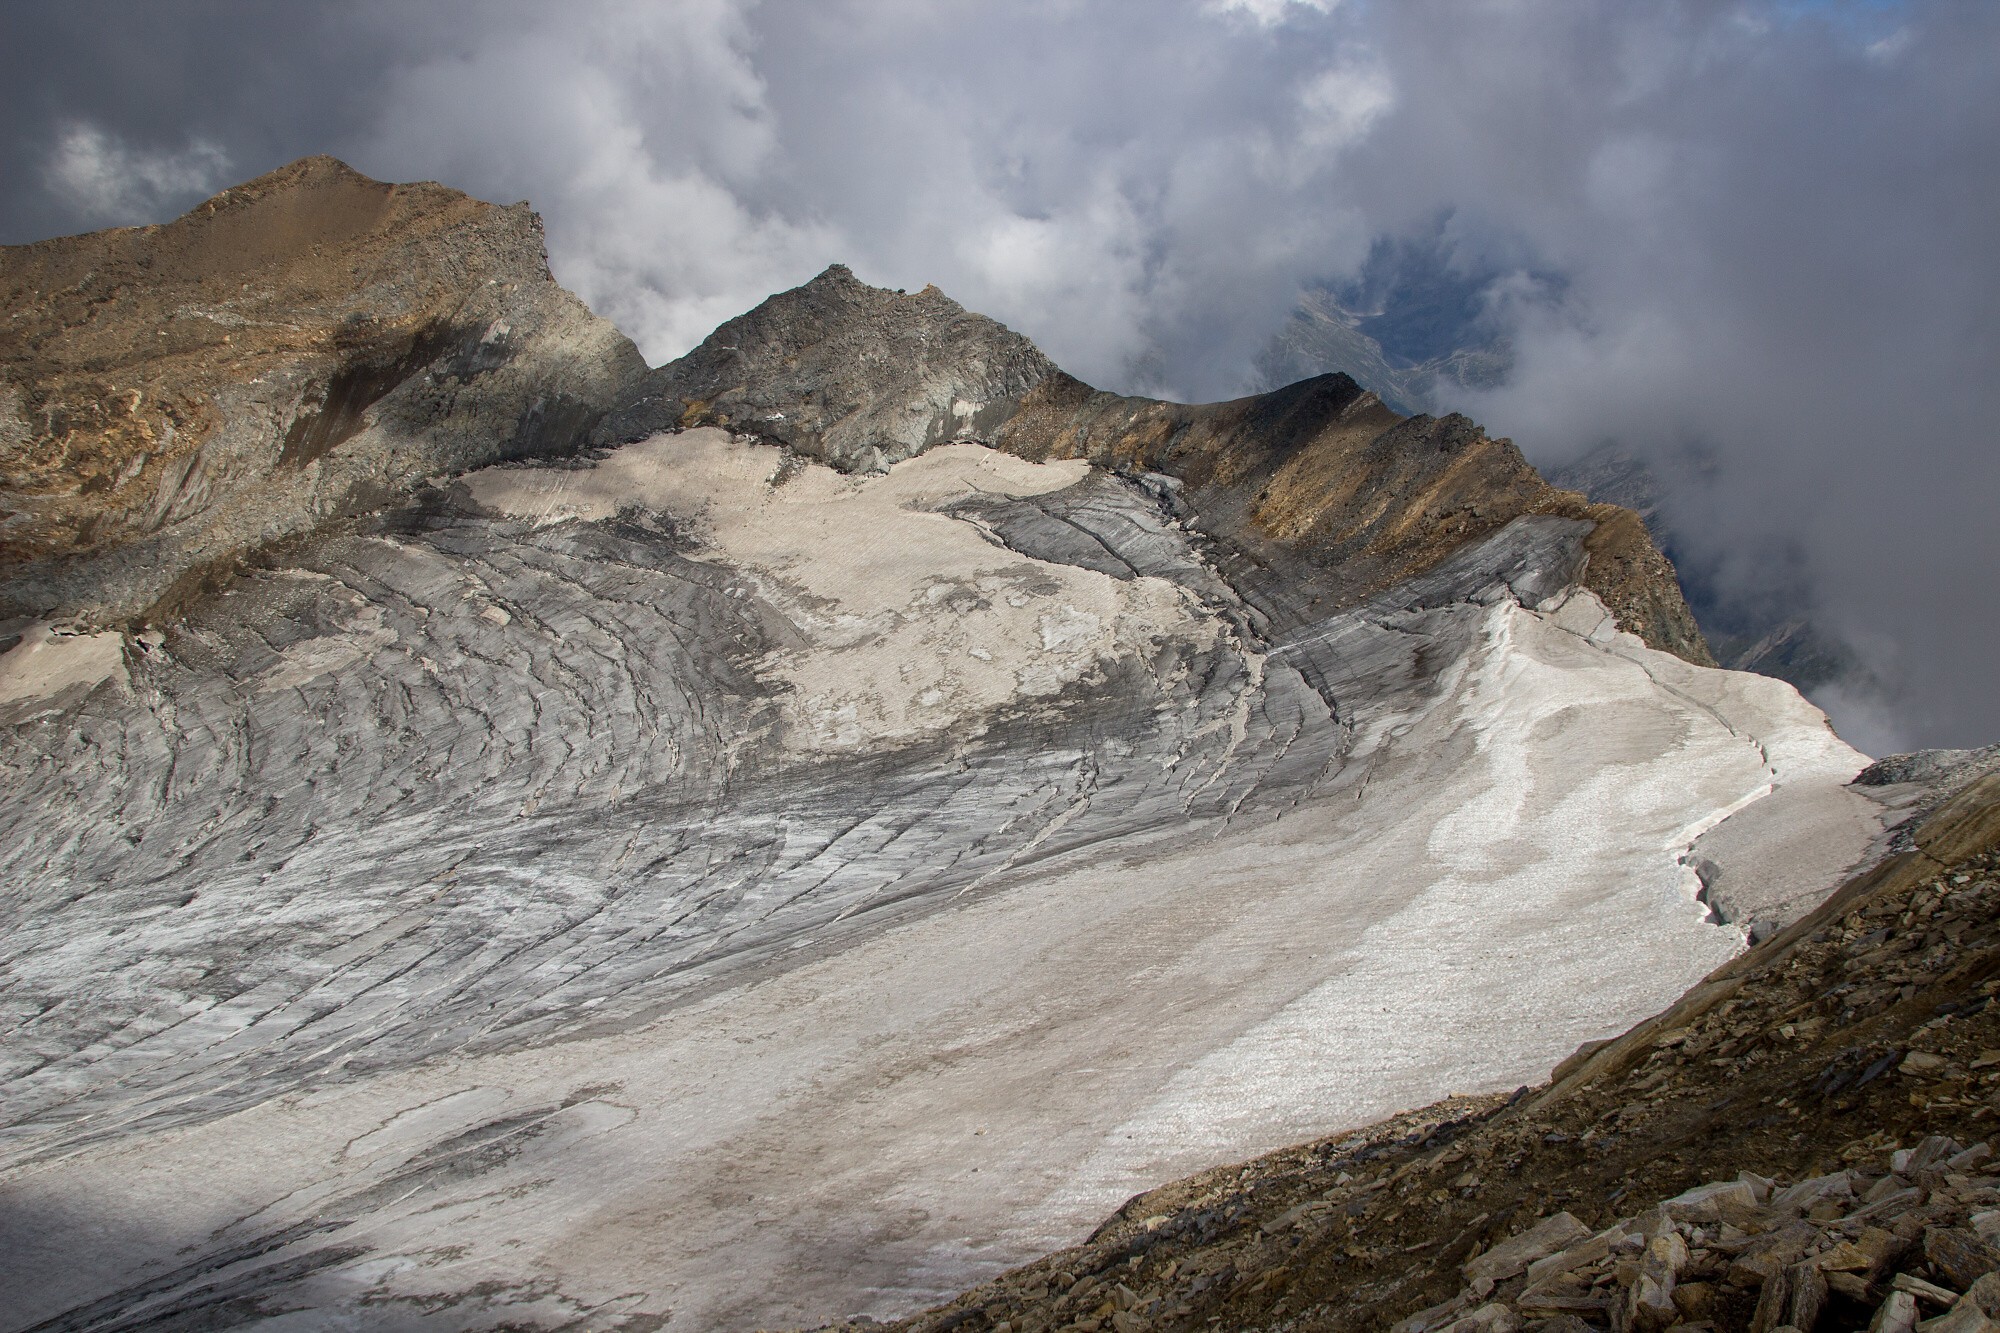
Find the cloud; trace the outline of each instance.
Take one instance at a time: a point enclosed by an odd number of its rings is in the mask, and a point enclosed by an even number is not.
[[[558,277],[626,331],[656,363],[685,351],[714,327],[780,287],[806,280],[842,247],[836,231],[807,216],[789,217],[754,197],[778,150],[778,130],[764,102],[764,82],[749,58],[743,6],[728,0],[690,0],[670,6],[629,3],[509,7],[509,21],[482,42],[399,64],[377,92],[378,112],[355,152],[368,171],[391,178],[437,174],[485,192],[532,199],[545,214],[552,265]]]
[[[178,209],[229,184],[229,157],[219,145],[197,137],[177,151],[141,151],[89,121],[74,121],[58,127],[43,170],[44,187],[72,210],[79,223],[90,225],[123,225],[153,220],[164,208]]]
[[[1322,14],[1330,10],[1338,0],[1207,0],[1203,7],[1205,12],[1217,15],[1239,15],[1262,26],[1274,26],[1284,22],[1297,11]]]
[[[343,0],[280,14],[190,0],[145,7],[77,0],[0,15],[0,104],[16,137],[0,147],[7,178],[43,184],[0,195],[0,226],[12,239],[169,213],[218,182],[224,156],[247,176],[309,151],[335,151],[378,177],[440,179],[492,199],[530,198],[546,215],[555,272],[660,360],[684,350],[722,319],[840,259],[872,282],[914,288],[928,282],[1030,334],[1071,371],[1106,387],[1206,399],[1244,390],[1258,351],[1306,284],[1354,278],[1380,239],[1442,233],[1466,272],[1490,276],[1482,320],[1515,347],[1512,379],[1458,404],[1545,461],[1614,437],[1664,463],[1699,452],[1670,498],[1713,576],[1757,584],[1775,564],[1907,691],[1872,734],[1976,744],[2000,737],[2000,627],[1985,613],[1999,571],[2000,257],[1989,237],[2000,208],[2000,6],[1969,0],[1797,4],[1789,0],[1412,0],[1368,5],[1266,0],[1028,0],[1002,7],[957,0],[582,0],[557,8],[515,0]]]
[[[2000,704],[1990,686],[2000,629],[1967,609],[1989,601],[2000,574],[2000,528],[1989,517],[2000,486],[1999,413],[2000,266],[1980,221],[2000,206],[2000,91],[1974,76],[2000,49],[2000,16],[1988,7],[1904,6],[1891,58],[1867,30],[1809,18],[1744,27],[1726,9],[1637,23],[1619,15],[1545,12],[1538,45],[1598,77],[1466,91],[1491,114],[1464,118],[1450,148],[1400,126],[1377,147],[1406,155],[1394,176],[1409,183],[1424,153],[1521,168],[1519,185],[1485,171],[1475,205],[1569,279],[1564,300],[1518,313],[1512,380],[1458,404],[1520,440],[1532,458],[1559,459],[1611,436],[1661,459],[1697,447],[1714,460],[1710,475],[1670,497],[1699,558],[1739,585],[1755,586],[1787,551],[1803,559],[1814,609],[1860,647],[1878,676],[1902,683],[1901,695],[1865,718],[1855,698],[1828,698],[1853,730],[1929,742],[1980,743],[2000,734]],[[1391,59],[1399,73],[1457,71],[1510,34],[1471,22],[1427,27]],[[1524,126],[1547,125],[1531,154],[1511,148]]]
[[[395,31],[408,50],[383,66],[338,137],[356,166],[384,178],[438,177],[491,197],[530,197],[545,214],[556,275],[629,332],[655,362],[683,352],[721,320],[839,260],[877,283],[914,288],[933,281],[967,304],[1028,329],[1071,370],[1099,382],[1174,396],[1212,396],[1242,389],[1251,354],[1296,297],[1300,272],[1359,261],[1369,237],[1359,213],[1315,188],[1393,104],[1393,80],[1365,48],[1326,24],[1333,6],[1300,2],[1250,13],[1196,6],[1030,4],[1024,12],[958,4],[697,0],[671,5],[594,0],[556,10],[513,2],[477,7],[441,5]],[[1246,82],[1245,64],[1259,59],[1278,77]],[[390,29],[390,11],[358,10],[360,17]]]
[[[1299,95],[1302,112],[1298,141],[1309,154],[1336,151],[1360,140],[1393,106],[1396,94],[1393,79],[1378,61],[1361,55],[1318,73],[1305,84]]]

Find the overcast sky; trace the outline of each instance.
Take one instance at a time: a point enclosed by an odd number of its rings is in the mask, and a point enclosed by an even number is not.
[[[1304,284],[1352,275],[1373,242],[1448,222],[1448,235],[1518,353],[1506,386],[1453,403],[1547,462],[1614,438],[1664,460],[1710,450],[1714,467],[1679,474],[1675,500],[1705,559],[1751,584],[1778,562],[1804,568],[1826,619],[1904,691],[1895,700],[1830,699],[1843,730],[1869,750],[2000,741],[2000,426],[2000,3],[1555,0],[1007,0],[639,0],[47,3],[0,7],[0,241],[169,217],[209,192],[311,152],[332,152],[381,179],[432,179],[543,210],[556,274],[660,361],[687,349],[719,321],[841,259],[885,286],[931,283],[1028,333],[1068,369],[1105,387],[1198,399],[1235,394]]]

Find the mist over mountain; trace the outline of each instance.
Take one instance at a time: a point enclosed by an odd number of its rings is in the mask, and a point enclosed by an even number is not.
[[[1896,700],[1908,691],[1885,683],[1852,646],[1827,629],[1820,594],[1798,546],[1780,537],[1726,554],[1702,534],[1708,491],[1728,481],[1714,449],[1691,447],[1648,458],[1609,440],[1568,461],[1543,465],[1551,482],[1639,513],[1653,538],[1674,562],[1683,591],[1720,665],[1784,678],[1808,694],[1862,742],[1884,742],[1895,735]],[[1348,373],[1400,412],[1435,412],[1506,384],[1514,356],[1495,307],[1507,300],[1560,300],[1560,285],[1552,279],[1460,264],[1444,218],[1410,238],[1378,242],[1356,280],[1312,288],[1257,359],[1262,386],[1270,389],[1317,373]]]
[[[1333,369],[1352,375],[1400,412],[1438,412],[1455,391],[1498,386],[1515,366],[1507,334],[1509,300],[1560,301],[1563,281],[1554,274],[1530,274],[1503,262],[1505,257],[1476,254],[1453,229],[1450,213],[1401,236],[1378,236],[1354,277],[1309,283],[1296,309],[1256,357],[1260,385],[1269,388]]]
[[[1436,412],[1454,391],[1496,387],[1513,367],[1498,290],[1504,283],[1554,294],[1560,288],[1548,278],[1535,279],[1493,266],[1464,270],[1447,233],[1449,216],[1411,237],[1378,238],[1357,276],[1345,282],[1323,282],[1307,287],[1296,310],[1256,358],[1259,386],[1269,388],[1329,370],[1350,374],[1401,412]]]
[[[0,14],[0,1333],[866,1330],[936,1333],[1630,1333],[2000,1329],[2000,983],[1999,526],[2000,8],[1972,0],[1197,0],[975,5],[952,0],[312,0],[79,1]]]
[[[1714,555],[1680,534],[1699,519],[1683,497],[1696,492],[1693,484],[1669,487],[1643,458],[1608,443],[1565,465],[1548,468],[1552,482],[1637,511],[1663,550],[1676,557],[1677,576],[1720,664],[1785,679],[1829,709],[1851,716],[1872,709],[1879,717],[1887,713],[1893,690],[1864,666],[1855,650],[1816,622],[1816,594],[1796,550],[1771,552],[1752,583],[1730,580],[1713,566]],[[1672,464],[1695,473],[1713,475],[1713,461],[1698,455],[1670,460]]]

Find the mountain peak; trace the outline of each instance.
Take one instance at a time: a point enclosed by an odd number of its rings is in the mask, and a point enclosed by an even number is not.
[[[1033,460],[1079,457],[1115,471],[1164,473],[1188,484],[1183,503],[1212,536],[1244,549],[1269,570],[1270,613],[1282,620],[1356,602],[1435,567],[1461,548],[1528,513],[1578,519],[1591,525],[1585,579],[1630,631],[1703,666],[1712,662],[1666,561],[1630,514],[1548,486],[1509,440],[1493,439],[1463,415],[1401,417],[1345,374],[1324,375],[1231,402],[1189,405],[1101,392],[1062,371],[1030,341],[992,318],[970,312],[931,284],[913,295],[869,285],[839,263],[725,323],[690,353],[647,374],[598,428],[596,442],[613,445],[702,424],[766,439],[849,472],[878,472],[942,443],[977,440]]]
[[[438,184],[392,185],[370,179],[333,157],[315,155],[221,192],[172,222],[0,247],[0,298],[9,310],[0,367],[0,614],[138,617],[184,579],[229,566],[243,552],[369,506],[428,474],[551,449],[596,419],[611,391],[643,368],[632,344],[551,281],[539,221],[528,208],[492,205]]]
[[[774,295],[743,315],[726,322],[689,354],[650,373],[598,433],[601,441],[631,440],[683,425],[718,424],[754,433],[848,471],[878,471],[948,439],[988,439],[1031,391],[1061,373],[1030,341],[988,317],[969,312],[932,285],[913,295],[863,283],[846,265],[835,263],[801,286]]]
[[[256,197],[298,188],[359,187],[388,191],[398,187],[367,176],[339,158],[329,154],[313,154],[298,159],[221,192],[219,196]]]

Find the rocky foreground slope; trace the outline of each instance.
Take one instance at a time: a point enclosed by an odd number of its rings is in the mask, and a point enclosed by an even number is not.
[[[686,358],[653,370],[548,279],[531,215],[309,161],[222,196],[176,224],[9,250],[7,533],[0,680],[0,1292],[0,1328],[739,1328],[906,1314],[1076,1238],[1136,1190],[1435,1100],[1520,1085],[1581,1041],[1621,1031],[1814,905],[1875,853],[1898,795],[1848,782],[1864,764],[1787,685],[1710,668],[1666,564],[1630,514],[1555,490],[1465,419],[1399,418],[1339,376],[1232,403],[1188,406],[1099,394],[942,294],[873,290],[838,268],[730,323]]]

